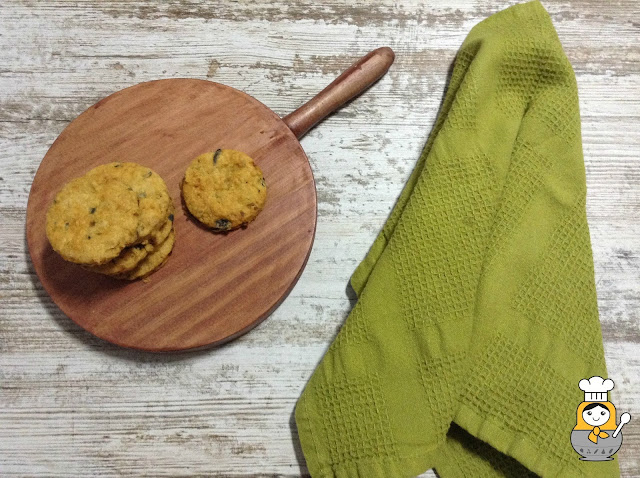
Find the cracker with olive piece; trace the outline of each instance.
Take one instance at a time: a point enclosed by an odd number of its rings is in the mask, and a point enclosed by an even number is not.
[[[181,187],[185,204],[190,213],[200,222],[216,231],[229,231],[245,225],[254,220],[264,207],[266,200],[267,190],[263,174],[251,157],[239,151],[228,149],[220,149],[213,152],[205,153],[193,159],[186,171]]]
[[[124,248],[138,239],[138,227],[140,210],[136,193],[122,182],[111,178],[104,178],[93,176],[84,176],[68,182],[57,194],[46,215],[46,235],[53,249],[67,261],[87,265],[97,265],[106,263],[119,255]]]
[[[85,266],[87,269],[98,273],[117,277],[136,268],[141,262],[161,244],[162,244],[172,231],[173,226],[174,209],[172,205],[171,212],[164,224],[151,234],[150,240],[146,240],[142,243],[127,247],[123,250],[119,256],[105,264],[94,266]]]
[[[175,232],[173,228],[166,239],[160,244],[139,263],[135,269],[118,276],[118,278],[132,280],[141,279],[145,278],[162,267],[167,261],[175,243]]]
[[[136,195],[140,210],[137,231],[138,235],[137,244],[151,238],[149,237],[164,224],[173,206],[166,184],[160,176],[147,167],[135,163],[123,162],[116,162],[102,165],[95,168],[88,172],[87,176],[105,179],[119,180],[128,186]]]

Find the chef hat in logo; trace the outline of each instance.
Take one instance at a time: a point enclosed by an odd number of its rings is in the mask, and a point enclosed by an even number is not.
[[[614,382],[610,379],[606,379],[606,380],[599,376],[594,376],[589,379],[582,379],[579,383],[579,388],[585,392],[585,397],[584,401],[608,401],[608,392],[614,388]]]

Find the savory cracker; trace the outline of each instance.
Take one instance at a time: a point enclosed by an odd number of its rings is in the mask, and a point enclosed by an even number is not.
[[[136,241],[138,237],[139,217],[140,211],[137,194],[121,181],[113,179],[105,179],[88,176],[84,176],[68,182],[57,195],[46,216],[46,234],[54,250],[60,254],[67,261],[88,265],[96,265],[105,263],[118,256],[126,246]]]
[[[124,183],[136,194],[140,210],[138,228],[138,242],[142,242],[147,239],[164,224],[169,214],[172,203],[166,184],[160,176],[147,167],[134,163],[117,163],[104,164],[93,169],[86,175],[105,180],[118,180]]]
[[[118,257],[104,264],[93,266],[85,266],[86,269],[95,272],[106,275],[116,276],[135,269],[138,265],[148,254],[154,250],[154,246],[150,244],[137,244],[125,248]]]
[[[218,231],[228,231],[247,224],[253,220],[263,209],[266,199],[266,186],[262,171],[247,154],[226,148],[196,156],[187,169],[182,184],[182,193],[186,206],[193,216],[204,224]]]
[[[154,247],[162,243],[168,236],[172,230],[173,226],[175,211],[173,204],[171,204],[167,218],[164,224],[155,231],[150,234],[148,242],[154,246]]]
[[[86,269],[106,275],[117,276],[135,269],[141,261],[168,237],[173,227],[174,213],[174,208],[171,204],[170,212],[165,223],[156,230],[151,233],[149,239],[135,245],[124,248],[120,255],[112,260],[104,264],[96,266],[86,266]]]
[[[175,232],[172,228],[168,237],[151,252],[138,264],[136,268],[131,271],[118,276],[119,278],[133,280],[143,278],[156,271],[166,263],[175,243]]]

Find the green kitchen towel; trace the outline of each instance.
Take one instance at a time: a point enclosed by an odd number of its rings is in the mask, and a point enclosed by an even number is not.
[[[594,375],[606,376],[594,281],[593,263],[585,207],[586,188],[576,82],[547,12],[537,1],[508,8],[474,27],[460,49],[439,117],[419,160],[385,226],[351,280],[359,300],[308,383],[296,407],[296,421],[304,455],[312,477],[410,477],[435,466],[441,477],[510,476],[619,476],[617,462],[582,462],[571,447],[570,436],[582,395],[577,382]]]

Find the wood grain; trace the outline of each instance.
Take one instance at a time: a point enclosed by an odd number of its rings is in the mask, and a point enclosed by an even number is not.
[[[388,70],[394,60],[394,52],[388,47],[381,47],[369,53],[352,65],[329,85],[307,103],[283,118],[284,121],[298,139],[305,134],[319,121],[358,95],[383,76]]]
[[[388,48],[378,48],[356,62],[320,93],[281,121],[273,112],[253,98],[230,87],[207,81],[180,79],[150,81],[133,86],[102,99],[82,114],[63,131],[46,154],[33,181],[27,207],[27,242],[33,265],[45,290],[65,314],[88,331],[114,344],[147,351],[178,351],[225,343],[248,331],[264,319],[279,305],[298,279],[309,255],[315,234],[317,209],[315,185],[306,155],[296,140],[329,114],[365,90],[385,73],[393,61],[393,51]],[[45,236],[46,210],[64,184],[98,165],[123,160],[148,166],[165,179],[174,198],[181,196],[179,184],[190,161],[199,154],[218,149],[235,149],[249,154],[261,168],[268,186],[268,201],[259,217],[249,227],[223,234],[213,234],[186,213],[186,207],[176,209],[174,224],[181,242],[173,248],[171,264],[154,275],[155,282],[139,281],[129,284],[88,271],[64,261],[52,250]]]
[[[307,158],[292,132],[273,112],[253,98],[232,88],[208,81],[191,79],[168,79],[142,83],[111,95],[95,104],[70,124],[56,140],[43,159],[32,184],[27,210],[26,236],[34,269],[46,291],[65,314],[91,333],[118,345],[150,351],[176,351],[223,343],[247,331],[269,315],[295,284],[307,260],[315,234],[317,204],[314,181]],[[146,281],[125,282],[91,272],[63,260],[50,246],[45,235],[46,211],[63,185],[97,165],[124,160],[150,167],[165,180],[176,207],[174,224],[177,240],[168,263]],[[263,211],[246,227],[223,234],[214,234],[194,220],[180,204],[180,182],[191,160],[202,153],[222,148],[243,151],[254,159],[263,172],[268,188],[267,201]]]
[[[290,419],[297,396],[354,303],[345,286],[349,277],[370,246],[413,167],[437,113],[453,57],[471,26],[513,2],[508,0],[431,2],[400,0],[355,3],[349,0],[224,2],[186,1],[60,0],[44,2],[4,0],[0,17],[0,296],[0,476],[298,476],[307,474]],[[306,267],[294,289],[267,321],[234,342],[211,351],[163,357],[122,349],[95,338],[69,320],[49,299],[30,264],[24,238],[26,205],[30,186],[41,158],[66,125],[92,104],[119,89],[147,80],[188,77],[213,80],[246,91],[282,116],[296,109],[363,54],[382,43],[393,48],[397,58],[388,73],[369,92],[335,113],[301,140],[316,179],[318,210],[316,238]],[[630,411],[633,420],[624,428],[624,444],[618,455],[623,477],[640,477],[640,398],[640,50],[636,0],[613,0],[605,5],[595,0],[543,0],[578,79],[588,191],[588,213],[594,256],[600,314],[609,375],[616,383],[612,398],[619,411]]]

